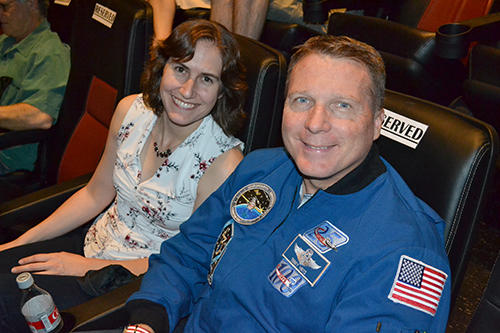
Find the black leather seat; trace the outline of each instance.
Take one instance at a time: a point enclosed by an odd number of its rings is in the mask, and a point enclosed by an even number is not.
[[[2,137],[10,137],[7,144],[12,145],[29,142],[41,142],[34,172],[20,171],[0,177],[1,188],[0,201],[5,201],[56,183],[63,155],[78,123],[84,113],[88,94],[93,77],[96,77],[116,90],[116,101],[128,94],[140,92],[139,84],[143,66],[149,55],[150,40],[153,33],[151,6],[147,2],[140,0],[73,0],[68,7],[52,7],[52,19],[58,18],[54,9],[59,9],[58,15],[75,15],[69,43],[71,47],[71,69],[65,96],[62,104],[58,122],[48,131],[31,131],[7,132],[0,134],[0,148],[6,148],[7,140]],[[88,143],[87,148],[92,149],[99,155],[103,149],[103,145]],[[88,155],[83,153],[78,157],[84,161]]]
[[[445,244],[451,268],[451,293],[452,307],[458,294],[487,197],[499,151],[498,135],[492,126],[454,110],[398,93],[388,91],[385,108],[396,113],[396,117],[391,114],[386,114],[382,134],[378,142],[381,155],[393,165],[416,195],[432,207],[446,221]],[[410,144],[416,144],[414,149],[394,139],[396,138]],[[405,135],[404,128],[412,128],[411,135]],[[423,125],[428,126],[424,134],[419,130]],[[418,121],[418,126],[408,121]]]

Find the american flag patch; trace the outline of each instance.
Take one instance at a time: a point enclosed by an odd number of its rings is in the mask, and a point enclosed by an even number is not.
[[[421,262],[407,256],[403,255],[400,260],[398,270],[390,293],[388,298],[395,302],[414,308],[434,316],[437,310],[444,286],[447,278],[447,274],[433,267]]]

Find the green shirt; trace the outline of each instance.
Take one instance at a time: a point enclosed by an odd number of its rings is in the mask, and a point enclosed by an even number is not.
[[[5,106],[20,103],[26,103],[36,107],[54,118],[54,124],[57,119],[66,87],[70,69],[70,53],[69,46],[62,43],[58,35],[50,30],[50,25],[46,19],[29,35],[16,45],[15,38],[4,35],[0,36],[0,76],[7,76],[13,78],[12,82],[3,93],[0,100],[0,105]],[[8,172],[22,169],[33,170],[37,155],[37,144],[31,144],[11,148],[0,151],[0,169],[4,168]]]

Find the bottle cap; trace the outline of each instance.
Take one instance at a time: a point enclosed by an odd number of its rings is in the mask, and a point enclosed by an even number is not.
[[[27,289],[33,285],[34,284],[34,280],[31,274],[27,272],[24,272],[17,276],[16,281],[20,289]]]

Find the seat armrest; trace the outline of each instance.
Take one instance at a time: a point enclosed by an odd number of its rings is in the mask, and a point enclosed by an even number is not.
[[[58,184],[6,202],[0,203],[0,230],[9,228],[21,222],[24,225],[29,224],[34,225],[47,217],[74,193],[86,185],[91,177],[91,173],[69,181]]]
[[[496,13],[456,23],[445,24],[439,27],[436,36],[436,52],[440,57],[448,59],[461,59],[466,57],[472,42],[478,42],[485,43],[500,39],[497,32],[500,31],[500,13]]]
[[[40,142],[44,140],[48,137],[50,130],[34,130],[16,131],[12,131],[4,130],[0,131],[0,150],[6,149],[14,146]]]
[[[128,298],[135,292],[139,290],[142,279],[142,277],[103,295],[95,298],[82,304],[60,312],[64,320],[64,332],[86,331],[110,329],[114,329],[128,324],[128,313],[125,308],[125,304]]]

